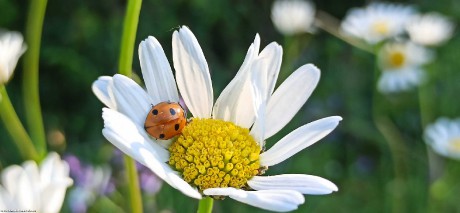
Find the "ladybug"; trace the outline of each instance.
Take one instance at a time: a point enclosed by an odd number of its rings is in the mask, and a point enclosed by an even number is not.
[[[150,135],[154,138],[159,139],[166,140],[171,138],[181,133],[187,122],[185,110],[181,106],[180,104],[172,102],[161,102],[156,105],[152,107],[147,116],[144,124],[144,128],[147,132]]]

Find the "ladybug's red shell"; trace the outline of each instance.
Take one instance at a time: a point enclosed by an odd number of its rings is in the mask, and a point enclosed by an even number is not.
[[[144,127],[148,134],[157,139],[167,140],[181,133],[186,124],[186,115],[184,109],[177,103],[166,102],[162,102],[152,107],[147,116],[145,122]]]

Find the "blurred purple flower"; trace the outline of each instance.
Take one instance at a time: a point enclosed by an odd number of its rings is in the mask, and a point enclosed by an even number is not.
[[[158,178],[151,170],[144,166],[136,162],[137,164],[138,169],[140,186],[142,190],[146,193],[151,195],[155,194],[161,189],[162,183],[161,179]]]
[[[95,201],[98,196],[105,196],[110,194],[114,191],[115,187],[113,181],[111,181],[111,169],[107,166],[101,166],[83,165],[77,157],[73,155],[68,155],[63,158],[69,164],[70,170],[70,176],[74,179],[75,183],[75,187],[69,192],[69,201],[70,211],[78,213],[82,213],[86,212],[89,206]]]

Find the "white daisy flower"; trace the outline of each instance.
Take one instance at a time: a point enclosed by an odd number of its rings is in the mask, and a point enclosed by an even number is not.
[[[416,43],[423,45],[439,45],[451,38],[454,30],[454,25],[449,19],[442,15],[437,13],[430,13],[423,15],[416,15],[407,23],[406,29],[409,35],[411,40]]]
[[[39,168],[34,161],[25,161],[22,166],[14,165],[5,168],[2,172],[2,184],[0,187],[0,209],[5,210],[34,210],[38,212],[56,213],[60,211],[65,196],[66,190],[73,182],[69,177],[69,166],[65,161],[61,160],[58,154],[54,153],[50,153],[43,161]]]
[[[431,146],[434,151],[440,155],[450,158],[456,159],[460,159],[460,119],[453,120],[446,118],[438,118],[435,123],[429,125],[425,128],[424,135],[425,142]]]
[[[15,68],[19,58],[26,50],[26,46],[23,42],[23,37],[19,32],[0,31],[0,85],[5,84],[11,77]]]
[[[244,203],[261,208],[274,211],[289,211],[295,209],[304,202],[303,194],[326,194],[339,190],[333,183],[320,177],[300,174],[288,174],[272,176],[260,176],[264,170],[285,160],[329,134],[338,124],[342,117],[334,116],[309,123],[293,131],[264,153],[264,141],[279,131],[292,119],[308,98],[318,83],[321,72],[313,65],[307,64],[297,70],[273,92],[281,64],[282,49],[277,43],[271,43],[259,54],[260,40],[258,34],[250,47],[241,68],[213,105],[213,93],[208,66],[200,46],[191,31],[186,26],[173,33],[173,62],[176,72],[177,84],[182,97],[193,117],[190,122],[167,149],[162,146],[161,141],[150,137],[144,129],[144,122],[151,106],[163,101],[179,102],[179,95],[171,68],[161,46],[153,36],[140,43],[139,53],[142,71],[147,91],[125,76],[101,77],[93,84],[93,90],[98,98],[109,108],[103,110],[104,127],[103,134],[108,140],[124,152],[149,168],[167,183],[190,197],[201,199],[202,195],[209,196],[227,196]]]
[[[281,33],[285,35],[291,35],[299,33],[310,32],[310,34],[313,30],[313,25],[315,18],[315,6],[312,1],[296,0],[278,0],[273,3],[271,14],[271,18],[277,30]]]
[[[363,39],[369,43],[374,44],[386,39],[394,37],[402,33],[407,22],[415,10],[410,6],[405,6],[397,4],[385,3],[372,3],[364,8],[356,8],[352,9],[348,12],[341,25],[342,32],[347,35]]]
[[[377,85],[380,92],[385,93],[404,91],[419,85],[423,82],[425,75],[422,65],[428,63],[432,58],[432,52],[421,46],[416,45],[410,42],[404,41],[406,42],[388,42],[381,48],[378,54],[379,67],[382,73]]]

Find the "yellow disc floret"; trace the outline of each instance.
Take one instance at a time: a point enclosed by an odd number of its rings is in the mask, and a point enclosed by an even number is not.
[[[389,26],[388,22],[384,21],[377,21],[375,22],[374,22],[372,26],[371,25],[373,31],[380,35],[384,35],[384,36],[388,34],[390,29]]]
[[[460,152],[460,137],[457,137],[450,141],[449,146],[449,150],[454,153],[456,153]]]
[[[405,54],[404,53],[399,51],[394,51],[396,52],[391,53],[389,57],[390,66],[394,68],[399,68],[403,66],[406,60]]]
[[[260,147],[249,133],[248,129],[237,126],[233,123],[220,120],[210,119],[199,119],[195,118],[183,129],[182,133],[175,142],[173,142],[169,148],[170,154],[169,164],[178,171],[182,173],[184,180],[189,183],[196,186],[201,190],[218,187],[230,187],[241,188],[246,186],[246,182],[252,177],[258,174],[260,165],[259,161]]]

